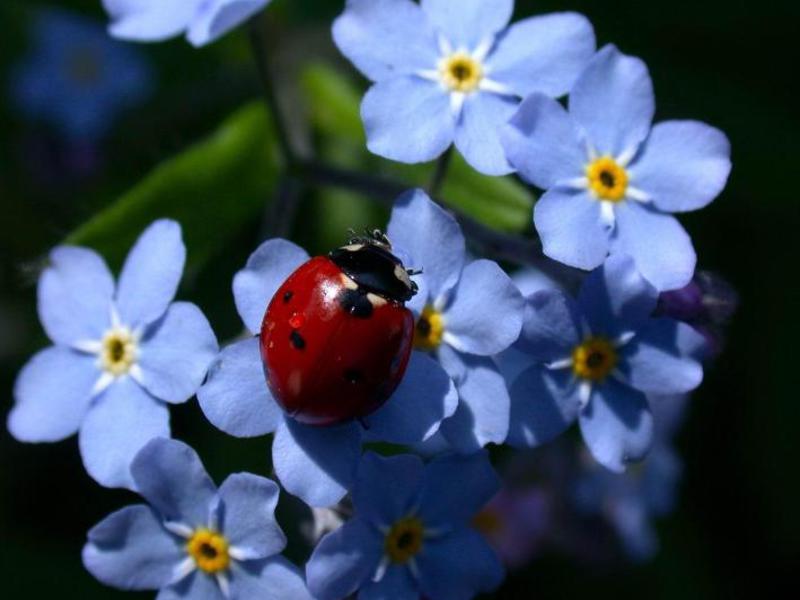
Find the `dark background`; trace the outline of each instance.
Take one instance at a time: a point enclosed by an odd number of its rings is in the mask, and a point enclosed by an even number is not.
[[[734,169],[727,190],[709,208],[682,218],[697,247],[701,267],[723,273],[741,293],[741,307],[729,330],[727,346],[691,402],[687,422],[677,442],[686,466],[677,513],[658,522],[663,551],[645,566],[591,568],[549,553],[510,578],[497,597],[656,597],[675,598],[752,597],[788,578],[799,557],[800,523],[796,430],[800,423],[798,380],[800,287],[797,280],[799,126],[796,90],[799,9],[797,3],[675,0],[671,2],[518,0],[516,16],[570,9],[582,12],[594,23],[600,45],[613,41],[624,52],[642,57],[650,67],[657,93],[658,118],[696,118],[722,128],[732,140]],[[7,70],[27,48],[25,20],[37,2],[4,2],[0,10],[0,198],[0,308],[7,316],[0,326],[0,382],[4,415],[12,404],[11,388],[17,370],[46,342],[35,314],[35,264],[47,251],[98,208],[111,202],[157,164],[211,130],[227,113],[259,92],[242,33],[209,48],[195,51],[182,40],[139,48],[156,66],[159,89],[146,105],[123,116],[104,145],[104,166],[92,175],[52,182],[33,167],[22,147],[33,126],[13,113],[5,98]],[[102,587],[80,565],[80,550],[88,528],[108,513],[135,499],[131,494],[99,488],[82,470],[75,439],[51,445],[24,445],[16,442],[0,430],[0,594],[6,598],[148,598],[154,594],[125,594]],[[221,341],[236,335],[239,326],[230,296],[230,279],[259,240],[256,223],[184,285],[178,296],[196,301],[210,317]],[[234,470],[264,472],[268,442],[229,439],[205,422],[195,402],[172,411],[174,434],[194,444],[217,479]],[[270,10],[277,34],[272,44],[297,47],[296,33],[326,42],[326,27],[343,5],[343,0],[278,0]],[[104,20],[99,0],[63,0],[59,4]],[[311,204],[301,215],[304,223],[315,217]]]

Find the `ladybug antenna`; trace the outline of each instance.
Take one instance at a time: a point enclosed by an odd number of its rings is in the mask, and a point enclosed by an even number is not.
[[[423,269],[419,269],[407,268],[406,271],[407,272],[409,276],[413,276],[423,274]]]

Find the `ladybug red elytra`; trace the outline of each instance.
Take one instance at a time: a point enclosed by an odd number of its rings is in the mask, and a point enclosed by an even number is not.
[[[405,372],[411,352],[414,332],[414,316],[403,304],[417,292],[417,285],[409,278],[412,274],[392,252],[390,243],[383,233],[377,230],[364,237],[354,237],[345,245],[324,256],[314,257],[295,270],[280,287],[271,301],[263,319],[260,338],[261,353],[267,382],[277,402],[291,417],[304,424],[326,426],[364,417],[378,409],[393,393]]]

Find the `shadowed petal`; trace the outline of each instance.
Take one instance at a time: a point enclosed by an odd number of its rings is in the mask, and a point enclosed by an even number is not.
[[[277,290],[293,271],[309,259],[308,254],[300,247],[286,240],[278,238],[265,241],[250,256],[245,267],[235,275],[233,283],[234,298],[238,312],[249,331],[255,335],[259,334],[264,315],[271,300]]]
[[[207,380],[197,393],[200,406],[209,421],[224,432],[237,437],[253,437],[263,435],[274,431],[283,417],[283,412],[276,403],[267,385],[263,371],[258,338],[251,338],[225,347],[210,367]]]
[[[335,531],[324,536],[315,549],[306,566],[306,576],[309,589],[318,600],[340,600],[357,591],[374,574],[382,554],[382,538],[375,528],[357,516]]]
[[[603,385],[595,386],[590,402],[578,417],[584,440],[595,459],[610,470],[622,473],[630,463],[642,460],[652,446],[653,434],[653,420],[645,395],[610,378]]]
[[[187,37],[191,44],[197,47],[203,46],[216,40],[238,26],[244,24],[246,20],[254,15],[268,5],[271,0],[212,0],[208,2],[203,2],[194,16],[188,30]]]
[[[509,174],[514,170],[508,161],[500,139],[501,128],[513,117],[519,103],[518,99],[512,97],[483,92],[466,97],[462,110],[461,117],[455,132],[455,145],[468,163],[476,170],[486,175],[499,176]]]
[[[546,363],[562,360],[569,357],[580,340],[580,319],[577,304],[567,295],[559,290],[539,290],[526,298],[525,316],[519,341],[514,346],[531,355],[531,361],[535,359]]]
[[[299,497],[309,505],[319,507],[331,506],[340,500],[352,485],[361,449],[361,434],[359,425],[355,423],[328,427],[313,427],[300,424],[287,417],[277,428],[272,448],[273,465],[279,480],[288,492]]]
[[[234,574],[233,588],[238,598],[260,600],[312,600],[302,575],[297,567],[281,556],[276,556],[263,561],[254,561],[241,564]]]
[[[88,543],[84,546],[82,556],[84,565],[91,574],[106,585],[125,590],[149,590],[161,588],[171,580],[177,567],[186,556],[182,541],[168,533],[164,528],[160,516],[149,507],[144,505],[132,505],[111,514],[91,529],[88,534]]]
[[[356,479],[352,494],[354,507],[359,518],[377,527],[388,526],[399,518],[406,516],[415,505],[423,476],[424,464],[420,458],[409,454],[386,457],[367,451],[359,464]]]

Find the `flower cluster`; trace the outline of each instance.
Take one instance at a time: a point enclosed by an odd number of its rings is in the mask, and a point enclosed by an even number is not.
[[[410,190],[395,200],[386,229],[354,238],[325,257],[312,257],[288,239],[264,240],[233,279],[233,299],[246,333],[220,350],[209,324],[195,305],[173,301],[186,259],[179,224],[163,219],[152,224],[133,246],[116,284],[102,258],[88,248],[56,247],[38,283],[38,315],[53,345],[34,356],[18,375],[8,427],[16,438],[30,442],[56,441],[77,433],[86,471],[104,486],[130,488],[149,502],[113,513],[90,531],[83,556],[86,567],[101,582],[126,590],[160,590],[158,599],[344,598],[467,599],[500,586],[506,565],[520,566],[545,537],[552,491],[503,489],[485,448],[492,444],[524,449],[550,444],[576,422],[589,454],[561,492],[576,512],[608,519],[631,555],[645,556],[655,548],[648,518],[668,511],[678,464],[668,445],[685,398],[701,383],[710,337],[694,328],[712,313],[686,309],[696,259],[691,240],[671,213],[700,209],[721,193],[730,170],[728,141],[720,131],[695,121],[670,121],[651,126],[656,104],[646,66],[609,45],[595,53],[594,31],[585,17],[570,12],[531,18],[509,26],[514,0],[350,0],[332,28],[338,48],[373,82],[361,105],[368,146],[374,153],[402,162],[431,161],[454,144],[470,165],[487,175],[517,174],[544,191],[532,218],[547,257],[585,271],[575,295],[564,282],[526,271],[510,277],[498,263],[471,253],[458,218],[422,190]],[[274,519],[279,486],[255,474],[234,474],[217,490],[192,448],[170,438],[168,406],[196,397],[208,422],[238,438],[271,435],[271,463],[280,486],[325,518],[304,574],[279,555],[287,541]],[[268,0],[200,1],[105,0],[115,37],[152,42],[185,32],[195,46],[212,41],[268,5]],[[324,512],[345,500],[352,504],[352,515]],[[308,419],[308,412],[321,406],[325,419]],[[557,100],[569,93],[569,111]]]

